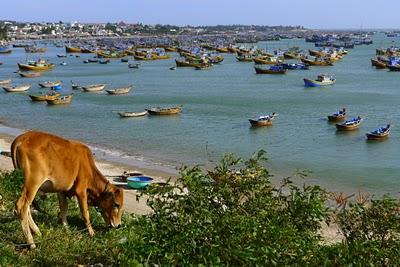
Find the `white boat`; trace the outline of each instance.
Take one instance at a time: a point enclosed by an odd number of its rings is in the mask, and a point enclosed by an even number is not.
[[[106,92],[111,95],[116,95],[125,94],[129,93],[132,88],[132,86],[126,86],[128,87],[124,87],[109,89],[107,89]]]
[[[49,88],[61,85],[63,83],[60,81],[49,81],[45,82],[39,83],[39,86],[43,88]]]
[[[8,79],[0,80],[0,85],[3,85],[10,84],[12,80],[11,78]]]
[[[92,84],[94,85],[82,86],[83,91],[88,92],[98,92],[104,90],[104,89],[106,85],[107,84]]]
[[[119,117],[140,117],[145,115],[149,112],[145,111],[142,111],[144,112],[119,112],[117,113],[121,116]]]
[[[12,86],[3,86],[3,89],[7,92],[21,92],[29,90],[31,88],[31,84],[22,84],[24,85]]]

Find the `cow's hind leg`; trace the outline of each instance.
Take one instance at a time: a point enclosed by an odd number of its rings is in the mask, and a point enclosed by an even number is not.
[[[66,197],[65,194],[61,193],[56,194],[58,195],[59,204],[60,208],[59,219],[64,226],[67,226],[67,219],[66,215],[68,207],[68,202]]]
[[[32,250],[36,247],[34,243],[31,231],[31,226],[30,220],[32,220],[33,225],[34,223],[32,218],[31,218],[29,209],[32,202],[39,187],[40,186],[34,183],[29,184],[26,183],[27,179],[25,179],[25,182],[21,197],[19,199],[17,202],[17,213],[20,219],[23,233],[25,237],[27,243]],[[35,225],[37,229],[36,223]]]

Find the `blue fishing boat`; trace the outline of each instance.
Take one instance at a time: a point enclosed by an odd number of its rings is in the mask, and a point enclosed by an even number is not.
[[[5,46],[4,46],[0,46],[0,54],[8,54],[12,52],[11,48],[10,50],[9,47]]]
[[[302,63],[282,63],[281,65],[284,69],[293,70],[307,70],[309,69],[309,65]]]
[[[336,81],[336,79],[331,76],[322,74],[320,76],[319,74],[316,80],[314,80],[306,78],[303,79],[305,84],[305,87],[310,87],[325,86],[334,84]]]

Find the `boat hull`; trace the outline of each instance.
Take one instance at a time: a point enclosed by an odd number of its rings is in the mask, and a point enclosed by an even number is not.
[[[73,95],[67,95],[69,96],[59,97],[53,100],[46,100],[47,104],[50,105],[61,105],[70,104],[73,98]]]
[[[309,87],[326,86],[331,85],[335,83],[335,80],[327,82],[322,82],[314,80],[313,80],[307,78],[302,79],[304,80],[305,87]]]
[[[257,127],[270,126],[274,123],[273,122],[272,120],[259,120],[249,119],[249,121],[252,127]]]
[[[255,67],[254,68],[256,72],[256,74],[286,74],[287,70],[285,69],[278,70],[264,69],[259,68]]]
[[[29,97],[30,97],[32,101],[39,101],[54,100],[58,98],[59,96],[60,98],[60,94],[55,94],[53,95],[29,95]]]

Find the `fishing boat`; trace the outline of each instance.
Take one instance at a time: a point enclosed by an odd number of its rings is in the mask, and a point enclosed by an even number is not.
[[[194,69],[199,70],[207,70],[211,69],[212,65],[210,64],[202,64],[194,67],[196,68]]]
[[[303,79],[305,84],[305,87],[311,87],[333,85],[336,81],[336,79],[329,75],[321,74],[320,76],[319,74],[316,80],[314,80],[306,78]]]
[[[359,126],[363,120],[360,116],[357,117],[352,119],[344,122],[340,124],[336,124],[336,127],[338,131],[350,131],[358,129]]]
[[[110,60],[108,59],[104,60],[100,60],[99,63],[100,64],[106,64],[110,63]]]
[[[175,59],[176,65],[178,67],[195,67],[193,63],[185,60],[186,61],[180,61],[182,60]]]
[[[26,53],[43,53],[47,51],[47,49],[48,48],[44,47],[28,46],[24,48]]]
[[[308,59],[304,58],[301,58],[301,61],[306,64],[313,66],[333,66],[333,64],[331,60],[327,59],[320,58],[316,58],[313,60]]]
[[[253,56],[250,54],[242,54],[236,57],[236,59],[240,62],[249,62],[253,61]]]
[[[181,113],[182,109],[182,105],[179,106],[167,108],[162,108],[158,107],[156,108],[146,109],[147,112],[148,110],[149,115],[173,115]]]
[[[390,64],[386,66],[388,67],[389,71],[396,72],[400,71],[400,64],[396,64],[398,63],[394,64]]]
[[[287,70],[282,67],[283,66],[278,65],[274,65],[267,69],[255,66],[254,67],[256,74],[286,74]]]
[[[46,71],[51,70],[54,66],[55,65],[47,62],[48,61],[43,60],[40,60],[36,61],[28,61],[26,64],[22,63],[17,63],[20,70],[35,71]]]
[[[385,139],[389,137],[391,125],[389,124],[385,127],[381,127],[372,131],[368,133],[366,133],[367,140],[381,140]]]
[[[310,67],[306,64],[302,63],[281,63],[283,64],[279,64],[285,69],[292,70],[308,70],[309,68]]]
[[[138,69],[140,65],[141,64],[138,63],[134,64],[128,64],[128,66],[129,68],[133,68]]]
[[[262,57],[253,58],[253,62],[254,60],[255,64],[257,64],[272,65],[277,64],[283,62],[280,60],[278,60],[278,57],[272,57],[264,56]]]
[[[1,46],[0,47],[0,54],[9,54],[13,51],[7,47]]]
[[[72,80],[71,82],[71,86],[73,90],[82,89],[82,86],[79,86],[81,85],[74,83]]]
[[[66,66],[68,64],[64,61],[59,64],[62,66]]]
[[[124,87],[109,89],[107,89],[106,92],[111,95],[118,95],[125,94],[129,93],[132,88],[132,86],[126,86],[128,87]]]
[[[328,121],[333,122],[338,122],[344,120],[346,116],[346,110],[347,109],[343,108],[342,109],[335,113],[330,115],[328,115]]]
[[[172,70],[176,70],[177,67],[175,66],[173,66],[168,69]]]
[[[272,125],[273,121],[273,120],[278,114],[274,112],[268,115],[263,115],[258,117],[254,119],[249,119],[249,121],[252,127],[268,126]]]
[[[98,92],[104,90],[104,89],[106,85],[107,84],[92,84],[94,85],[82,86],[83,91],[86,92]]]
[[[46,100],[47,104],[50,105],[60,105],[72,103],[71,102],[73,98],[73,96],[72,94],[70,95],[62,96],[55,99],[50,100]]]
[[[323,51],[321,51],[311,50],[310,48],[309,53],[311,56],[321,57],[324,57],[327,53]]]
[[[227,47],[218,47],[214,49],[217,50],[215,51],[222,53],[229,53],[229,51]]]
[[[146,111],[142,111],[144,112],[118,112],[119,116],[123,118],[130,117],[139,117],[144,116],[149,113]]]
[[[29,95],[32,101],[39,101],[54,100],[61,96],[60,95],[59,93],[53,93],[51,92],[49,93],[37,95]]]
[[[121,58],[121,62],[125,63],[129,62],[129,59],[127,58]]]
[[[81,53],[81,48],[77,47],[67,46],[65,46],[66,53]]]
[[[24,85],[12,86],[3,86],[3,89],[7,92],[23,92],[29,90],[31,88],[31,84],[22,84]]]
[[[10,78],[6,79],[0,80],[0,85],[4,85],[9,84],[13,81],[11,80],[13,79]]]
[[[371,59],[371,62],[372,66],[376,67],[376,69],[383,69],[388,68],[387,63],[384,62],[379,60],[380,59]]]
[[[18,72],[19,75],[24,78],[34,78],[39,77],[41,76],[41,72]]]
[[[39,86],[42,88],[49,88],[61,85],[63,83],[60,81],[49,81],[45,82],[39,83]]]
[[[59,58],[63,58],[68,56],[67,55],[61,54],[57,54],[58,59]]]

